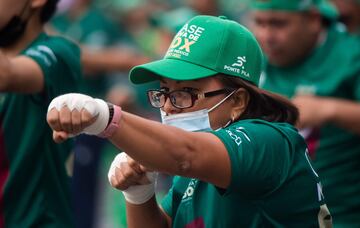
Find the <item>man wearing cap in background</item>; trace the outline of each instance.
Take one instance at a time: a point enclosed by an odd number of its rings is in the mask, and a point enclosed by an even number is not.
[[[355,34],[360,35],[360,0],[332,0],[332,1],[337,8],[339,12],[340,18],[339,16],[339,21],[343,23],[346,27],[349,32]]]
[[[265,53],[267,60],[262,80],[262,87],[269,90],[286,96],[292,99],[299,109],[300,113],[300,119],[298,126],[307,140],[311,156],[322,181],[327,203],[335,224],[339,227],[353,227],[360,224],[360,184],[359,180],[360,172],[359,166],[360,162],[360,105],[356,102],[360,101],[360,53],[357,41],[343,32],[333,23],[336,13],[331,6],[324,2],[304,0],[253,0],[252,4],[253,14],[253,30]]]

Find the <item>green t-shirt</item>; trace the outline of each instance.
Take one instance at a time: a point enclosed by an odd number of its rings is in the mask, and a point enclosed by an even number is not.
[[[99,10],[90,7],[89,9],[82,13],[79,17],[73,18],[67,14],[60,14],[53,18],[51,22],[52,26],[62,34],[86,46],[89,48],[96,50],[112,45],[114,45],[120,40],[122,32],[118,28],[119,26],[114,23]],[[109,86],[107,80],[108,75],[102,72],[95,75],[85,75],[83,83],[81,86],[81,92],[94,97],[104,98],[104,97]]]
[[[172,219],[173,227],[314,227],[318,226],[318,216],[321,205],[324,205],[323,197],[317,175],[309,163],[306,145],[303,139],[293,127],[284,123],[272,123],[260,120],[244,120],[235,123],[224,129],[212,132],[223,142],[228,152],[231,162],[231,183],[227,189],[220,189],[211,184],[195,179],[175,176],[173,185],[168,194],[162,202],[162,206],[165,211]]]
[[[73,227],[73,222],[70,202],[69,179],[65,169],[65,163],[70,153],[71,143],[56,144],[52,139],[52,132],[46,121],[47,107],[52,99],[61,94],[77,91],[77,86],[81,78],[80,57],[80,52],[78,47],[72,43],[62,38],[48,36],[42,32],[21,54],[33,59],[41,67],[45,81],[44,90],[39,94],[0,93],[0,155],[2,159],[0,165],[0,182],[1,186],[0,205],[0,217],[4,218],[6,227]]]
[[[313,94],[319,96],[340,98],[355,101],[360,101],[360,46],[357,40],[340,31],[334,26],[328,30],[327,38],[325,42],[314,50],[310,57],[296,67],[285,69],[267,65],[264,73],[263,88],[286,96],[290,98],[298,94]],[[360,225],[360,199],[359,195],[360,191],[360,137],[344,129],[338,127],[332,124],[328,124],[318,129],[306,129],[307,133],[306,137],[311,155],[314,161],[314,166],[319,173],[329,209],[333,217],[334,224],[353,227],[354,224]]]

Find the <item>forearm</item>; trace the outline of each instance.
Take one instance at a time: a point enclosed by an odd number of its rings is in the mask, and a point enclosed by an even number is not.
[[[130,53],[127,51],[119,49],[115,49],[113,50],[107,49],[99,51],[90,51],[83,47],[82,52],[81,60],[84,68],[84,71],[90,73],[105,72],[122,71],[126,71],[130,70],[133,66],[142,64],[148,61],[147,57],[139,56],[135,55],[134,53]]]
[[[329,101],[331,104],[331,109],[328,122],[332,123],[338,126],[348,130],[357,134],[360,134],[360,103],[345,100],[339,99],[330,99]]]
[[[110,140],[118,147],[127,152],[127,154],[145,166],[151,169],[172,174],[181,174],[192,154],[195,148],[191,149],[195,144],[190,135],[194,137],[194,133],[184,131],[170,126],[166,126],[154,121],[152,121],[136,116],[126,112],[123,112],[119,128],[112,138]],[[137,138],[137,142],[133,140]]]
[[[0,64],[0,91],[7,92],[32,93],[36,93],[41,92],[44,86],[44,77],[39,65],[32,59],[25,56],[14,57],[16,58],[7,59],[5,64]]]
[[[143,204],[139,205],[137,205],[131,204],[127,202],[126,204],[127,214],[127,224],[129,228],[134,228],[138,227],[140,228],[147,227],[152,228],[150,227],[159,228],[166,227],[170,227],[170,224],[168,224],[168,219],[167,219],[165,214],[164,213],[157,204],[155,197],[152,197],[151,200],[150,200]]]

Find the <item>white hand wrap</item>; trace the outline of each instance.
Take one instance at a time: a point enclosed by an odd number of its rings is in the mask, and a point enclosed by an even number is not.
[[[156,172],[147,172],[146,175],[150,182],[149,184],[131,186],[127,189],[122,191],[123,194],[125,198],[129,203],[138,205],[147,202],[155,193],[155,182],[157,174]],[[126,153],[122,152],[117,155],[113,161],[110,167],[108,174],[108,179],[111,185],[111,176],[115,176],[115,172],[116,168],[120,168],[121,163],[127,163],[127,157]]]
[[[67,106],[71,111],[75,109],[80,112],[82,109],[86,109],[90,113],[92,117],[98,116],[95,122],[89,126],[85,128],[82,132],[90,135],[97,135],[104,131],[107,126],[109,119],[109,110],[108,106],[106,102],[100,99],[95,99],[89,96],[81,94],[75,93],[71,93],[63,95],[57,97],[52,100],[48,108],[48,113],[51,109],[56,108],[56,110],[60,111],[62,107]]]

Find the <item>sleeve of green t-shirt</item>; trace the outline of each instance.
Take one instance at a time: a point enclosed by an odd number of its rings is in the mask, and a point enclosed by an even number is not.
[[[173,198],[173,193],[174,187],[172,186],[169,191],[163,199],[161,203],[161,206],[165,212],[168,216],[172,217],[172,210],[173,206],[172,208]]]
[[[253,123],[249,122],[244,124],[236,123],[227,128],[212,132],[224,143],[231,161],[231,182],[229,187],[224,191],[219,192],[224,195],[231,194],[240,194],[248,198],[265,196],[275,190],[286,178],[290,166],[291,148],[285,136],[277,129],[269,125],[261,123]]]
[[[44,96],[44,94],[49,101],[53,98],[64,93],[77,92],[79,83],[81,79],[80,50],[78,46],[63,38],[57,37],[47,37],[28,48],[23,54],[33,59],[40,67],[43,73],[45,83],[43,93],[37,96]]]

